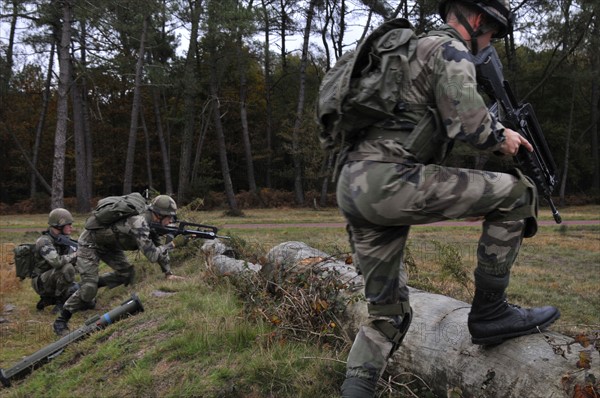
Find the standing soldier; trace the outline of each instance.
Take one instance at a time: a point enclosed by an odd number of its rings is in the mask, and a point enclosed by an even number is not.
[[[56,208],[49,213],[48,222],[49,227],[37,240],[35,246],[36,257],[40,258],[32,272],[32,287],[41,296],[35,308],[40,311],[51,304],[61,308],[66,299],[78,289],[78,285],[75,281],[76,271],[74,265],[77,259],[77,242],[71,239],[73,218],[70,212],[63,208]]]
[[[170,266],[169,251],[176,246],[185,244],[187,238],[180,235],[167,244],[161,245],[158,236],[150,228],[151,223],[159,223],[165,226],[173,222],[177,209],[175,201],[167,195],[158,195],[142,214],[138,214],[123,218],[107,226],[99,224],[93,215],[86,221],[86,229],[79,238],[78,266],[81,276],[81,288],[74,293],[67,301],[53,325],[53,329],[57,335],[62,335],[68,331],[68,322],[74,312],[95,307],[95,298],[99,287],[105,286],[113,288],[122,284],[126,286],[132,283],[134,278],[134,268],[129,262],[124,251],[140,250],[150,262],[159,264],[166,278],[170,280],[184,279],[172,274]],[[114,270],[99,277],[98,268],[101,260]]]
[[[532,145],[516,132],[504,126],[489,112],[483,99],[477,92],[476,70],[472,56],[490,44],[492,38],[504,37],[510,28],[511,15],[508,0],[442,0],[439,11],[447,25],[418,39],[415,55],[408,64],[412,81],[408,87],[390,87],[390,93],[397,92],[398,112],[395,118],[365,128],[365,138],[354,145],[341,171],[337,186],[337,201],[348,223],[357,266],[364,276],[369,318],[359,329],[347,360],[346,378],[342,386],[342,397],[374,397],[376,384],[390,357],[399,347],[411,323],[412,310],[409,304],[407,277],[402,258],[411,225],[461,218],[483,218],[482,233],[479,241],[475,274],[475,294],[467,323],[474,345],[500,344],[504,340],[543,330],[560,316],[559,311],[551,306],[527,309],[509,304],[506,298],[510,272],[524,237],[531,237],[536,233],[537,194],[534,184],[518,170],[510,174],[440,166],[455,140],[463,141],[478,149],[514,156],[521,146],[532,152]]]

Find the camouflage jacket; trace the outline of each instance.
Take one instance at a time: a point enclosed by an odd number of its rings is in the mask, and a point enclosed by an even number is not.
[[[419,140],[421,145],[428,145],[427,161],[419,160],[424,163],[441,163],[448,153],[454,140],[463,141],[480,150],[496,151],[504,140],[504,126],[489,112],[484,100],[477,90],[476,71],[472,55],[465,42],[456,30],[445,24],[439,30],[430,32],[419,39],[416,51],[410,62],[410,86],[400,89],[400,102],[406,103],[406,110],[401,113],[397,119],[389,120],[375,127],[376,132],[355,147],[354,152],[359,154],[354,159],[381,161],[387,161],[406,157],[408,147],[403,139],[388,139],[397,133],[377,136],[377,131],[387,130],[392,132],[406,130],[406,125],[417,125],[429,111],[434,112],[438,123],[435,140],[428,137]],[[430,130],[424,134],[432,134]]]
[[[45,231],[36,241],[36,254],[40,260],[32,273],[34,277],[53,268],[56,269],[60,269],[65,265],[71,263],[75,263],[77,256],[76,252],[71,252],[70,247],[65,245],[58,244],[50,231]]]
[[[173,247],[172,243],[161,245],[159,236],[149,228],[151,213],[147,212],[146,213],[132,216],[118,221],[109,227],[95,230],[86,230],[79,239],[79,245],[104,250],[122,250],[129,251],[140,250],[150,262],[159,264],[163,272],[170,272],[170,265],[169,252]]]

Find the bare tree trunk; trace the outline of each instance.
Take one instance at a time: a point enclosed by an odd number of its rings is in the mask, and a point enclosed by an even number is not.
[[[55,134],[52,183],[51,208],[64,207],[64,181],[65,167],[66,139],[68,124],[68,93],[71,82],[71,70],[70,47],[71,29],[72,7],[71,0],[65,0],[61,2],[63,15],[62,20],[60,42],[58,47],[59,59],[59,73],[58,92],[57,115],[57,122]]]
[[[200,173],[200,162],[202,155],[202,151],[206,136],[210,125],[210,121],[213,117],[213,111],[214,101],[209,101],[206,105],[201,113],[201,122],[200,135],[197,142],[196,147],[194,161],[193,163],[191,181],[194,185],[198,180]]]
[[[133,169],[135,157],[135,150],[137,135],[140,108],[141,104],[141,81],[142,77],[145,53],[145,45],[149,15],[144,19],[142,33],[138,54],[138,58],[136,66],[136,72],[134,92],[128,145],[123,186],[123,194],[128,194],[132,192]]]
[[[32,154],[31,163],[37,168],[37,163],[42,133],[45,123],[49,104],[51,84],[53,73],[54,57],[55,55],[56,43],[52,41],[51,45],[48,66],[48,71],[44,89],[42,96],[42,105],[38,122],[36,128],[34,144],[32,150]],[[34,197],[37,191],[37,186],[36,182],[37,176],[37,170],[32,170],[30,178],[30,198]]]
[[[75,79],[71,92],[73,107],[73,120],[75,148],[75,163],[77,211],[83,213],[90,211],[90,202],[91,196],[88,190],[88,181],[89,179],[87,173],[86,142],[83,103],[80,88]]]
[[[238,55],[240,79],[240,116],[242,128],[242,135],[246,161],[246,167],[249,190],[254,196],[259,197],[255,176],[253,160],[247,114],[247,78],[246,74],[247,68],[243,52],[241,51],[242,45],[241,36],[238,41]]]
[[[272,188],[271,178],[272,150],[272,103],[271,99],[272,87],[271,65],[270,58],[270,19],[267,7],[264,0],[262,0],[262,4],[264,13],[265,32],[264,53],[265,94],[266,112],[265,135],[266,133],[266,166],[265,181],[264,183],[267,188]]]
[[[287,5],[285,0],[280,0],[280,10],[281,16],[280,23],[281,51],[280,50],[282,67],[284,73],[287,68],[286,40],[287,32],[287,22],[289,17],[286,10],[286,5]]]
[[[218,85],[217,60],[213,53],[210,68],[211,72],[210,87],[212,97],[215,101],[213,108],[213,117],[215,125],[215,130],[219,148],[219,155],[225,192],[231,214],[236,215],[240,214],[235,196],[228,163],[227,154],[224,131],[221,120],[221,116],[218,93]]]
[[[572,133],[572,128],[575,105],[576,84],[573,81],[572,91],[572,95],[570,112],[569,119],[568,129],[566,138],[565,149],[565,154],[563,164],[562,177],[561,175],[560,182],[559,203],[561,206],[565,206],[565,196],[566,184],[568,175],[568,171],[570,152],[570,141]]]
[[[314,10],[317,0],[311,0],[307,10],[306,23],[303,35],[303,44],[302,51],[299,74],[299,87],[298,100],[294,125],[292,135],[292,155],[294,167],[294,185],[295,199],[296,203],[300,205],[304,204],[303,177],[303,165],[300,147],[300,139],[302,127],[304,120],[304,113],[306,82],[306,68],[308,61],[308,51],[312,22],[314,14]]]
[[[6,109],[5,100],[10,85],[10,81],[12,77],[13,57],[13,51],[15,40],[15,34],[17,26],[19,10],[19,5],[20,1],[16,0],[12,0],[12,15],[10,25],[8,45],[6,49],[6,61],[7,62],[0,64],[0,114]]]
[[[82,42],[81,47],[81,61],[82,72],[79,78],[79,84],[82,102],[82,116],[84,137],[85,149],[85,162],[84,166],[86,169],[86,179],[85,183],[87,186],[86,190],[88,196],[86,200],[87,204],[84,211],[88,213],[91,209],[91,199],[94,193],[93,164],[93,143],[90,118],[89,103],[87,91],[87,49],[85,45],[87,41],[87,21],[83,20],[81,24],[80,41]]]
[[[88,141],[90,138],[87,129],[89,129],[89,122],[87,119],[87,108],[85,105],[85,80],[86,56],[86,23],[83,19],[79,25],[80,27],[79,32],[80,56],[77,71],[72,70],[72,79],[73,83],[71,91],[73,106],[73,116],[75,151],[75,162],[77,211],[81,213],[86,213],[90,211],[91,207],[91,177],[88,173],[90,170],[91,159],[88,158],[89,154],[87,148],[89,144]],[[72,58],[75,62],[75,52]]]
[[[189,45],[185,66],[184,111],[184,128],[181,146],[180,166],[179,171],[178,193],[177,197],[180,202],[187,202],[189,198],[189,188],[191,169],[191,163],[193,142],[196,120],[196,108],[195,106],[197,93],[196,60],[198,33],[199,26],[198,19],[200,8],[200,4],[195,1],[190,1],[190,15],[192,15],[192,20]]]
[[[593,167],[593,176],[592,187],[595,194],[600,193],[600,150],[599,141],[598,116],[600,104],[600,75],[599,71],[600,67],[600,56],[597,51],[598,47],[596,46],[589,46],[593,48],[591,56],[591,70],[592,74],[591,91],[591,118],[592,122],[591,131],[591,144]],[[598,36],[600,33],[597,20],[595,21],[591,37],[597,44],[599,41]]]
[[[150,143],[150,139],[145,118],[145,113],[144,115],[143,107],[141,107],[140,110],[141,121],[145,139],[146,159],[147,176],[148,184],[148,188],[153,189],[154,187],[153,183],[152,170],[151,154]]]
[[[381,381],[390,387],[390,396],[416,396],[405,382],[416,377],[430,389],[417,396],[499,398],[521,398],[597,397],[591,389],[596,380],[588,375],[598,375],[600,356],[593,343],[595,331],[588,336],[583,334],[576,339],[556,332],[544,331],[508,340],[496,346],[480,346],[472,344],[467,324],[471,304],[445,296],[409,288],[413,316],[411,325],[398,350],[389,358],[387,368]],[[337,260],[329,254],[297,241],[282,243],[272,248],[265,256],[268,263],[276,266],[264,267],[223,255],[228,248],[210,241],[201,248],[209,266],[218,275],[227,275],[258,272],[268,281],[278,283],[295,275],[335,275],[343,289],[339,291],[340,298],[346,298],[347,305],[335,321],[346,341],[352,341],[360,325],[368,320],[367,302],[355,299],[364,282],[362,276],[357,274],[354,265]],[[305,293],[304,300],[310,301],[317,298],[311,295],[318,280]],[[403,395],[394,387],[407,389],[411,394]],[[382,391],[380,396],[389,396]]]
[[[327,205],[327,197],[329,182],[331,178],[331,172],[334,167],[334,162],[335,156],[333,151],[329,151],[324,157],[322,166],[321,175],[323,175],[322,186],[321,185],[320,206],[325,208]]]
[[[157,131],[161,153],[165,183],[166,194],[171,195],[174,193],[173,188],[171,172],[171,166],[169,153],[164,134],[160,106],[160,94],[158,88],[153,88],[153,100]]]

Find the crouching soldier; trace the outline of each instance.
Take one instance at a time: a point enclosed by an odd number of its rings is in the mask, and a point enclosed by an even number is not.
[[[35,251],[38,258],[44,261],[38,261],[32,272],[32,288],[41,296],[35,308],[40,311],[51,305],[56,305],[58,309],[62,308],[64,302],[78,289],[79,285],[75,282],[76,270],[74,266],[77,259],[77,242],[71,239],[73,217],[68,210],[61,208],[50,211],[48,220],[49,228],[36,240]]]
[[[169,243],[161,245],[157,236],[150,228],[151,223],[160,223],[165,226],[173,222],[176,214],[177,208],[175,201],[167,195],[159,195],[142,212],[120,219],[109,225],[104,225],[98,222],[96,216],[92,215],[87,221],[85,226],[86,230],[80,235],[79,242],[78,266],[81,276],[81,287],[67,300],[53,325],[54,332],[58,335],[62,335],[68,332],[68,322],[74,312],[95,307],[95,300],[98,288],[104,286],[112,288],[122,285],[126,286],[132,283],[134,278],[134,268],[127,259],[125,251],[131,251],[140,250],[150,262],[159,264],[166,278],[170,280],[183,278],[172,274],[170,266],[169,251],[176,246],[185,244],[186,239],[182,234]],[[98,269],[101,259],[114,271],[99,276]]]

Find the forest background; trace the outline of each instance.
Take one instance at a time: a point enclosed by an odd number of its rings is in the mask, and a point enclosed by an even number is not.
[[[251,206],[334,205],[330,156],[320,149],[314,113],[319,84],[324,74],[343,53],[385,19],[402,15],[411,21],[419,33],[440,25],[437,0],[378,1],[374,0],[185,0],[78,1],[72,0],[1,0],[0,25],[0,212],[41,212],[60,206],[82,213],[89,211],[95,198],[149,190],[173,195],[180,204],[227,208],[233,214]],[[560,185],[555,193],[561,205],[597,202],[600,192],[600,158],[598,124],[600,102],[600,3],[594,0],[513,0],[510,5],[515,15],[514,32],[495,44],[504,63],[504,73],[517,97],[533,105],[559,169]],[[507,162],[462,146],[455,150],[449,164],[471,167],[507,167]]]

